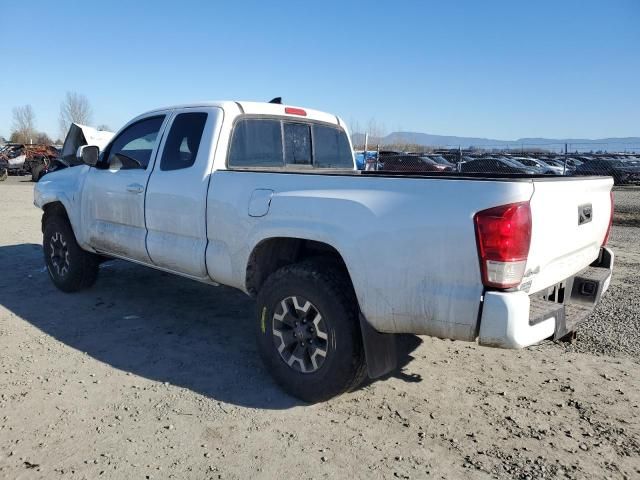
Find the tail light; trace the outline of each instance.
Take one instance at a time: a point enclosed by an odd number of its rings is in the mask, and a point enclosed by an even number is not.
[[[614,213],[614,194],[612,190],[610,193],[610,215],[608,227],[602,244],[603,248],[607,243],[609,239],[612,226],[613,219]]]
[[[509,288],[516,286],[521,282],[524,273],[530,246],[532,226],[531,213],[529,202],[520,202],[492,208],[478,212],[474,218],[477,244],[483,283],[486,287]]]
[[[292,107],[285,107],[285,113],[288,114],[293,115],[306,116],[307,114],[305,110],[300,108]]]

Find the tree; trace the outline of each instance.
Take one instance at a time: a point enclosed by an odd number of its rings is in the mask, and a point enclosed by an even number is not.
[[[11,137],[11,142],[22,143],[30,143],[35,134],[35,114],[31,105],[24,105],[24,106],[13,108],[13,121]]]
[[[379,124],[376,119],[373,117],[369,120],[367,128],[367,132],[369,136],[369,145],[377,145],[382,143],[384,135],[384,131],[385,129],[383,124]]]
[[[92,109],[86,96],[75,92],[67,92],[65,98],[61,104],[60,109],[60,114],[59,123],[62,137],[66,137],[69,128],[72,123],[77,123],[85,125],[89,125],[92,120]]]
[[[44,132],[38,132],[35,136],[35,138],[34,143],[44,145],[49,145],[53,143],[52,139]]]
[[[362,137],[362,133],[360,130],[360,125],[358,121],[352,117],[351,117],[347,124],[347,128],[351,136],[351,140],[354,148],[361,146],[356,144],[360,142],[355,141],[359,139],[361,135]]]

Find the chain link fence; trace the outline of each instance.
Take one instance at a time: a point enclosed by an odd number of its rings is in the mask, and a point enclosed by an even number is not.
[[[501,148],[486,145],[482,148],[428,147],[413,146],[405,150],[391,146],[380,146],[373,150],[355,152],[358,168],[365,171],[378,171],[390,173],[418,173],[434,175],[499,176],[517,175],[586,176],[600,175],[611,176],[616,185],[633,185],[640,186],[640,145],[628,145],[624,151],[620,149],[621,144],[616,146],[618,151],[612,151],[611,145],[589,143],[585,144],[568,144],[522,145],[518,148]]]

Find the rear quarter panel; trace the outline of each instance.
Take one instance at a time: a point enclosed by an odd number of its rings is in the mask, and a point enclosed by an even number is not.
[[[246,269],[250,254],[255,246],[263,240],[274,237],[289,237],[316,240],[331,245],[342,255],[351,276],[362,312],[375,329],[385,332],[407,332],[465,340],[474,340],[482,290],[472,215],[479,210],[506,203],[529,200],[533,189],[531,182],[513,182],[402,178],[289,174],[240,171],[216,171],[212,177],[207,203],[208,271],[213,280],[245,290]],[[248,213],[249,198],[255,189],[270,189],[274,191],[268,215],[251,218]]]

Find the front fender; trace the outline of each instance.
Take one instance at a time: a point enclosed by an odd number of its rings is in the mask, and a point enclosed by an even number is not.
[[[84,241],[82,234],[82,228],[80,202],[83,184],[90,167],[83,165],[82,166],[72,167],[50,173],[45,176],[35,185],[34,192],[34,205],[39,208],[44,210],[47,205],[55,202],[59,202],[63,205],[65,209],[78,243],[83,247]]]

